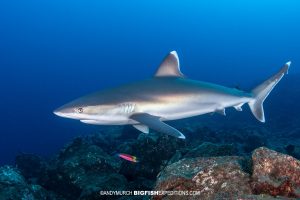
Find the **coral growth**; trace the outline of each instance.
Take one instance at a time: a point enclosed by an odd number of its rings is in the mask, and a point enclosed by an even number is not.
[[[245,194],[251,194],[251,190],[249,182],[249,175],[243,171],[238,162],[243,158],[226,156],[227,157],[214,157],[204,158],[184,159],[172,164],[164,169],[164,170],[159,177],[156,185],[155,190],[170,191],[186,190],[189,191],[200,191],[198,195],[186,197],[184,198],[195,199],[215,199],[236,198]],[[158,196],[153,199],[177,199],[173,197],[165,198]],[[177,197],[178,199],[182,199],[182,197]]]
[[[278,196],[276,195],[291,197],[296,197],[300,198],[300,162],[294,158],[290,156],[279,153],[266,148],[259,148],[254,151],[252,156],[253,164],[252,186],[255,193],[264,193],[269,194],[273,196]]]

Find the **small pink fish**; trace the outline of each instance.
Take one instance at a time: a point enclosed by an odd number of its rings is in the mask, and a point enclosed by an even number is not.
[[[138,162],[137,157],[135,156],[130,155],[121,153],[120,154],[116,154],[121,158],[131,162],[136,162],[134,163]]]

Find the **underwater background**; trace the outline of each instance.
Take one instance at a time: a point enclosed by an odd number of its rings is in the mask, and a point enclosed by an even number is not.
[[[56,158],[61,161],[67,157],[66,149],[70,148],[89,149],[89,145],[97,146],[95,140],[100,141],[99,145],[113,163],[123,162],[116,172],[126,178],[125,182],[135,181],[133,176],[149,179],[151,183],[145,188],[152,189],[155,185],[155,178],[177,151],[183,148],[181,157],[196,157],[191,150],[206,142],[215,145],[234,145],[222,147],[230,150],[228,155],[215,153],[211,156],[245,155],[249,156],[254,149],[263,146],[300,159],[300,71],[298,63],[300,62],[300,2],[296,0],[266,0],[238,1],[232,0],[222,1],[214,0],[194,1],[190,0],[182,1],[173,0],[133,1],[116,0],[90,1],[68,0],[34,1],[2,0],[0,4],[0,87],[1,95],[0,165],[16,165],[16,155],[20,166],[24,155],[36,155],[47,161]],[[120,127],[87,125],[74,120],[59,118],[53,114],[53,110],[67,102],[88,93],[151,77],[166,54],[175,49],[179,56],[182,72],[191,79],[211,82],[231,87],[237,87],[247,91],[276,72],[288,61],[293,61],[289,73],[272,92],[265,103],[266,123],[262,124],[254,119],[246,104],[242,113],[231,109],[227,112],[227,116],[208,115],[170,122],[174,126],[186,133],[187,141],[184,145],[172,138],[156,135],[153,144],[149,146],[145,145],[145,136],[128,126]],[[116,158],[112,155],[121,150],[142,157],[146,163],[133,175],[128,174],[139,167]],[[36,183],[66,199],[76,199],[80,195],[73,185],[67,188],[76,196],[69,196],[54,188],[56,181],[40,180]],[[150,156],[158,159],[163,153],[164,157],[161,161],[147,160]],[[154,147],[161,148],[155,153],[151,153]],[[166,143],[174,145],[168,148],[164,146]],[[28,176],[20,169],[26,180]]]

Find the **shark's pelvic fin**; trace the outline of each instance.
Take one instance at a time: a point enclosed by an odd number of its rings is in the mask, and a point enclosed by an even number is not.
[[[242,111],[242,107],[244,103],[240,103],[242,104],[239,104],[233,107],[238,111]]]
[[[222,109],[217,109],[215,112],[220,114],[224,116],[226,116],[226,113],[225,108],[220,108]]]
[[[280,71],[262,83],[252,90],[252,94],[254,98],[253,100],[248,103],[251,110],[253,114],[259,121],[264,122],[265,122],[265,119],[263,105],[264,100],[265,100],[272,90],[281,79],[284,75],[288,73],[288,70],[290,66],[291,62],[287,62],[281,69]]]
[[[172,51],[166,56],[160,65],[155,74],[155,77],[184,77],[180,70],[180,65],[178,56],[176,51]]]
[[[140,124],[136,124],[134,125],[133,126],[133,127],[142,132],[148,134],[149,132],[149,127],[145,125]]]
[[[158,132],[173,136],[181,139],[185,139],[185,137],[181,132],[174,128],[161,121],[159,117],[151,115],[147,113],[137,113],[132,115],[131,114],[130,118],[142,124],[147,126],[152,129]]]

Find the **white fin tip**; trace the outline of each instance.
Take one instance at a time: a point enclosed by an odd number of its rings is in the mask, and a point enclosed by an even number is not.
[[[182,139],[186,139],[186,137],[182,134],[177,138]]]
[[[288,70],[291,64],[291,61],[289,61],[285,64],[287,67],[286,74],[288,74]]]
[[[170,52],[170,54],[177,55],[177,52],[174,50]]]

